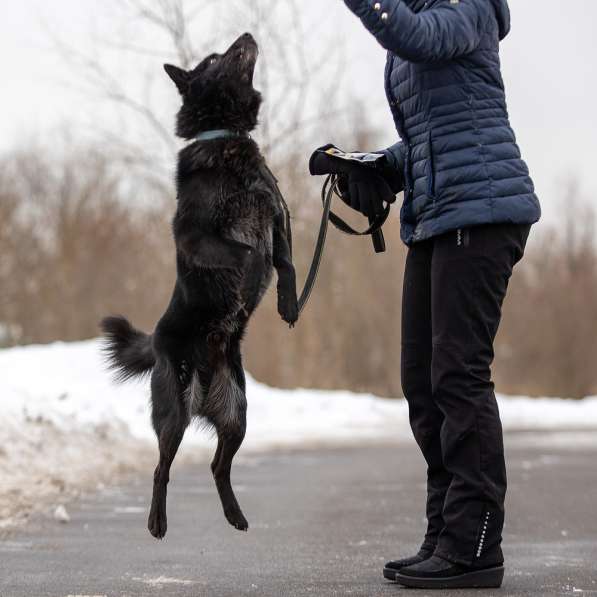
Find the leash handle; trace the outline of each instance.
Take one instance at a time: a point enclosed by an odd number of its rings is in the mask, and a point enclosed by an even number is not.
[[[384,253],[386,250],[385,237],[384,239],[383,231],[380,229],[372,232],[372,241],[374,249],[377,254]],[[375,223],[375,219],[370,217],[369,222],[372,227]]]
[[[304,287],[298,300],[299,315],[301,313],[308,301],[315,284],[322,259],[328,228],[329,221],[343,233],[356,236],[371,235],[375,251],[380,254],[386,250],[385,240],[383,235],[382,228],[388,217],[390,210],[389,204],[380,216],[369,218],[369,228],[365,231],[359,233],[330,210],[334,194],[338,194],[337,186],[338,180],[337,175],[329,174],[323,186],[321,195],[323,206],[323,212],[318,236],[311,265]]]
[[[369,216],[369,227],[365,230],[361,232],[356,230],[334,213],[330,211],[329,218],[331,222],[337,229],[346,234],[356,236],[371,236],[376,253],[380,253],[384,252],[386,248],[382,228],[386,221],[389,215],[391,206],[388,204],[382,213],[376,216]],[[333,194],[341,198],[338,186],[338,177],[335,175],[330,175],[326,181],[324,188],[324,193]],[[328,182],[330,184],[329,191],[327,191]]]

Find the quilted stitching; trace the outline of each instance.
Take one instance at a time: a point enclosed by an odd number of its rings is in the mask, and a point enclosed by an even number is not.
[[[370,0],[345,0],[346,4],[353,10],[387,50],[386,89],[398,132],[403,142],[387,150],[388,156],[397,168],[403,169],[407,186],[401,215],[403,240],[408,244],[455,229],[480,224],[507,222],[530,224],[540,219],[540,206],[509,121],[503,82],[500,71],[499,42],[509,31],[509,12],[506,0],[460,0],[457,4],[446,0],[384,0],[383,7],[390,17],[382,24]]]

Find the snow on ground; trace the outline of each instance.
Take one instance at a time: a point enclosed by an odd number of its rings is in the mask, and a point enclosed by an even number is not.
[[[99,340],[78,343],[23,347],[0,351],[0,529],[34,512],[66,501],[80,491],[113,481],[118,475],[140,468],[151,470],[156,456],[155,441],[149,418],[147,382],[130,382],[124,385],[114,384],[102,358]],[[301,446],[405,439],[410,437],[407,408],[404,400],[390,400],[344,392],[272,389],[248,377],[248,429],[243,451]],[[500,398],[500,407],[505,429],[597,429],[597,397],[578,402],[548,399],[521,398]],[[213,452],[214,440],[211,433],[191,427],[187,432],[182,455],[203,457]]]

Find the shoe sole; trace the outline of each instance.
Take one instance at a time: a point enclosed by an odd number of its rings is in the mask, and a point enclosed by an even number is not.
[[[469,572],[461,575],[452,577],[436,578],[414,577],[403,575],[398,572],[395,577],[395,580],[402,585],[411,588],[438,589],[455,589],[478,588],[500,588],[502,584],[504,575],[504,566]]]
[[[384,567],[383,571],[383,575],[385,579],[395,582],[396,582],[396,575],[398,574],[398,570],[392,568]]]

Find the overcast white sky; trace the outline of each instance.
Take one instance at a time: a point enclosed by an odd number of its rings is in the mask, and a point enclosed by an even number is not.
[[[502,60],[511,117],[524,156],[529,165],[548,219],[554,221],[561,205],[562,181],[571,175],[579,178],[583,195],[597,207],[597,177],[593,174],[597,168],[597,36],[595,32],[597,5],[596,0],[510,0],[513,22],[512,34],[502,43]],[[51,50],[42,21],[46,22],[54,34],[82,45],[86,45],[90,32],[101,22],[103,27],[111,27],[105,0],[21,0],[4,4],[0,24],[0,54],[2,61],[0,128],[0,150],[31,137],[44,141],[50,138],[59,123],[77,122],[77,115],[83,109],[81,95],[59,82],[65,73],[59,59]],[[302,5],[311,18],[324,12],[335,27],[325,28],[321,34],[334,38],[340,34],[345,37],[349,54],[348,72],[342,84],[346,91],[368,99],[367,108],[369,119],[381,131],[387,144],[394,142],[396,135],[384,100],[383,83],[384,53],[340,0],[304,0]],[[224,1],[222,9],[231,6]]]

